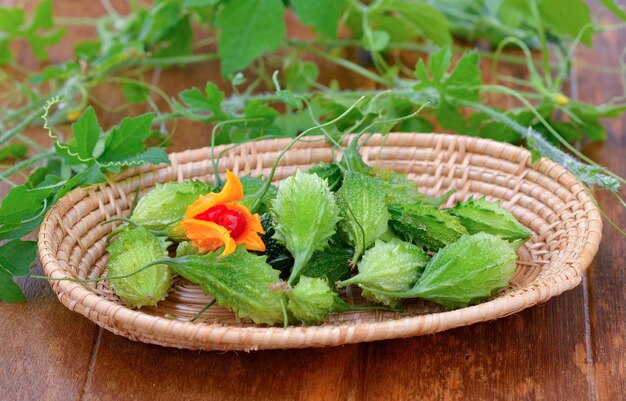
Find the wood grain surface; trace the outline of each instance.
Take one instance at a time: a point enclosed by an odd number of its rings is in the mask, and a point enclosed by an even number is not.
[[[23,284],[29,301],[19,304],[0,304],[0,400],[9,400],[287,400],[626,400],[626,272],[623,252],[625,239],[606,223],[599,252],[582,285],[543,304],[506,318],[428,336],[331,348],[240,353],[198,352],[165,348],[133,342],[103,330],[60,304],[46,283],[29,280]],[[626,177],[626,117],[608,121],[609,137],[606,143],[585,146],[583,150],[595,160]],[[622,94],[618,75],[577,68],[577,92],[582,99],[596,103]],[[220,79],[216,62],[162,71],[158,84],[169,95],[194,85],[201,86],[208,79]],[[615,67],[626,44],[626,35],[617,31],[596,36],[593,48],[580,51],[579,60]],[[173,150],[205,146],[210,136],[206,126],[190,122],[178,124]],[[56,0],[55,11],[58,16],[97,16],[103,12],[98,2]],[[60,62],[71,55],[72,43],[95,35],[92,28],[72,27],[64,44],[52,50],[52,62]],[[626,226],[626,211],[611,197],[600,193],[600,203],[606,212],[622,226]],[[336,79],[351,86],[363,85],[362,81],[335,66],[322,69],[324,80]],[[96,96],[109,105],[120,102],[120,90],[103,87],[96,90]],[[18,61],[31,68],[39,67],[27,49],[18,49]],[[100,113],[103,125],[108,126],[118,121],[124,113]],[[30,133],[33,138],[46,143],[45,133],[33,128]],[[124,2],[113,2],[119,11],[124,11]]]

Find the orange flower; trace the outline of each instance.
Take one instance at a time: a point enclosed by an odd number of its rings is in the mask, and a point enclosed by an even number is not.
[[[265,245],[259,235],[265,233],[258,214],[251,214],[248,208],[238,203],[243,199],[243,187],[238,177],[230,171],[227,171],[227,181],[220,193],[210,193],[206,195],[202,195],[192,204],[187,209],[182,224],[185,234],[202,253],[213,251],[223,246],[226,247],[221,255],[228,255],[234,252],[237,245],[245,244],[247,250],[260,251],[265,251]]]

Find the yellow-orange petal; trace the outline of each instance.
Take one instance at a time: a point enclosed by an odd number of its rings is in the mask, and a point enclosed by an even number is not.
[[[207,210],[215,205],[214,199],[217,194],[211,193],[205,195],[200,195],[192,204],[187,207],[185,214],[185,218],[194,218],[199,214]]]
[[[185,230],[185,235],[191,240],[193,245],[197,247],[201,253],[204,253],[216,250],[223,246],[226,246],[222,255],[227,255],[232,254],[235,250],[237,245],[227,229],[215,223],[191,218],[185,218],[182,223]]]
[[[192,218],[214,206],[231,202],[235,202],[239,200],[243,199],[243,187],[238,177],[228,169],[227,172],[227,180],[222,190],[218,193],[211,193],[199,196],[197,200],[187,207],[185,214],[185,218]]]
[[[260,237],[257,232],[252,231],[248,231],[243,233],[237,238],[236,243],[239,244],[245,244],[246,249],[253,251],[258,251],[262,252],[266,250],[266,247],[263,241]]]
[[[220,192],[216,194],[213,200],[215,205],[238,201],[243,199],[243,187],[238,177],[233,173],[229,170],[227,170],[227,180],[223,188]]]

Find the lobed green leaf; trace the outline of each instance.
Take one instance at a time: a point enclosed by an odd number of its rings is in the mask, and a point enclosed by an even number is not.
[[[220,57],[223,76],[228,76],[242,70],[255,60],[266,52],[276,50],[280,45],[285,35],[285,25],[283,20],[284,6],[281,0],[238,0],[227,2],[217,19],[217,25],[221,30],[218,45],[218,53]]]
[[[295,174],[281,182],[276,198],[272,203],[272,211],[275,221],[275,233],[274,238],[285,245],[296,261],[289,280],[291,283],[300,273],[315,251],[324,248],[327,244],[329,239],[335,232],[335,227],[340,219],[339,212],[335,199],[328,187],[327,182],[314,174],[307,174],[298,170]]]
[[[354,247],[355,251],[352,262],[356,263],[365,250],[375,243],[373,242],[387,231],[389,218],[389,213],[386,208],[385,195],[379,180],[363,174],[348,172],[344,177],[342,186],[337,192],[337,203],[339,207],[341,220],[339,226],[341,232],[346,238],[348,243]]]

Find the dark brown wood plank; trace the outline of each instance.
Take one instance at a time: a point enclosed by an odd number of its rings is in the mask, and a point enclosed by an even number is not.
[[[202,398],[212,400],[275,399],[324,400],[459,400],[474,399],[507,400],[511,399],[618,400],[626,393],[625,317],[623,239],[617,232],[607,227],[598,257],[588,276],[589,311],[585,302],[585,289],[581,286],[546,303],[504,319],[423,337],[333,348],[247,353],[211,353],[170,349],[133,342],[105,331],[99,336],[97,326],[64,308],[55,298],[46,283],[30,281],[25,285],[30,300],[18,305],[0,304],[0,334],[4,340],[0,350],[0,388],[3,399],[76,399],[103,400],[136,399],[162,400]],[[159,84],[170,94],[218,77],[217,63],[207,63],[164,71]],[[595,159],[626,175],[623,159],[626,148],[623,120],[609,123],[611,136],[606,145],[592,146],[585,149]],[[594,101],[620,93],[616,76],[596,75],[586,70],[580,72],[580,92]],[[615,65],[626,38],[613,33],[596,40],[592,55],[582,55],[597,64]],[[175,150],[198,147],[207,144],[210,133],[206,126],[185,122],[178,125]],[[102,10],[77,7],[75,2],[57,0],[54,5],[59,15],[97,15]],[[610,215],[626,227],[626,215],[612,198],[601,195],[601,202]],[[325,73],[353,87],[360,81],[339,68],[332,68]],[[104,87],[97,91],[98,96],[111,104],[119,103],[119,91]],[[67,58],[71,52],[70,45],[56,47],[52,52],[55,62]],[[71,31],[70,40],[84,39],[94,32],[86,28],[76,28]],[[107,126],[117,122],[125,113],[108,113],[101,121]],[[38,64],[24,54],[23,63],[33,67]],[[94,354],[91,349],[98,338]]]
[[[238,353],[198,352],[174,349],[133,342],[104,331],[96,355],[94,367],[83,399],[94,400],[193,400],[197,399],[223,401],[252,399],[257,400],[354,400],[362,367],[359,363],[359,353],[362,346],[348,346],[323,349],[315,349]]]
[[[585,359],[584,330],[582,323],[582,289],[578,288],[546,303],[524,311],[519,314],[488,323],[479,324],[429,336],[370,344],[363,365],[365,370],[359,399],[368,400],[496,400],[586,400],[590,394]]]
[[[572,318],[572,310],[581,309],[582,287],[545,304],[504,319],[429,336],[325,349],[266,351],[250,353],[218,353],[185,351],[134,343],[105,331],[99,344],[92,373],[84,395],[91,400],[136,399],[147,400],[192,399],[200,395],[209,400],[278,399],[307,400],[465,400],[469,398],[490,400],[531,399],[560,399],[577,400],[588,399],[587,367],[585,361],[584,334],[579,311],[578,318]]]
[[[605,220],[602,240],[599,251],[594,263],[588,273],[590,308],[590,345],[593,350],[593,379],[598,400],[617,400],[626,398],[626,280],[624,256],[625,238]],[[608,140],[602,145],[590,145],[584,148],[585,152],[595,160],[611,169],[622,177],[626,175],[626,114],[619,119],[604,121],[608,131]],[[619,73],[609,74],[594,71],[584,70],[579,72],[580,92],[582,98],[592,103],[604,103],[612,97],[624,95]],[[583,49],[578,53],[581,61],[609,66],[619,65],[621,51],[626,47],[626,35],[621,31],[613,31],[596,38],[592,49]],[[626,210],[620,206],[616,198],[607,193],[599,193],[599,203],[610,218],[622,227],[626,227]],[[606,17],[604,21],[615,23],[615,18]]]
[[[87,319],[65,308],[58,300],[46,281],[32,279],[26,280],[19,281],[27,296],[27,301],[17,304],[0,303],[0,337],[2,341],[0,348],[0,399],[9,401],[14,400],[76,400],[81,398],[99,328]],[[72,27],[63,44],[50,49],[51,63],[64,61],[72,56],[73,44],[95,34],[95,29],[88,27]],[[13,47],[17,63],[32,69],[42,68],[42,64],[35,59],[27,46],[19,45]],[[69,1],[62,2],[56,1],[55,12],[59,15],[86,15],[84,7],[76,7],[76,3]],[[42,129],[29,129],[28,133],[32,138],[46,146],[50,143]],[[103,12],[98,5],[90,8],[91,15],[98,15]],[[3,197],[9,187],[3,182],[0,186],[0,193]],[[31,10],[36,3],[25,2],[27,10]],[[38,265],[32,274],[44,274]],[[16,6],[14,1],[4,2],[3,6]]]
[[[0,303],[0,337],[2,341],[0,347],[0,399],[8,401],[17,400],[60,400],[79,399],[82,393],[98,327],[85,318],[65,308],[57,299],[47,282],[39,280],[28,280],[22,284],[29,301],[16,304]],[[34,274],[42,274],[41,268],[37,267]]]

